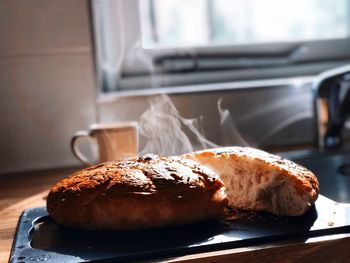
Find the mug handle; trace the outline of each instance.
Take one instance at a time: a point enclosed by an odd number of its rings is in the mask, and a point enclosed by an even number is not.
[[[81,161],[83,163],[89,166],[92,165],[93,165],[84,155],[79,149],[78,146],[78,142],[80,138],[86,137],[91,138],[91,135],[89,131],[81,130],[79,131],[77,131],[73,136],[71,140],[71,149],[75,157]]]

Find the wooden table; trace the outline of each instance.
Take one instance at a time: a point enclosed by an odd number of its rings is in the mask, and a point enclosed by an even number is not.
[[[56,182],[70,174],[73,171],[79,169],[75,167],[76,168],[54,169],[47,171],[41,171],[1,175],[0,180],[0,262],[8,262],[9,257],[17,223],[20,215],[22,211],[28,208],[45,206],[45,200],[49,188]]]
[[[271,262],[334,262],[350,262],[350,234],[326,236],[318,238],[311,238],[307,240],[297,240],[282,244],[272,244],[261,246],[239,248],[185,256],[166,260],[166,262]],[[28,208],[43,206],[45,205],[45,199],[49,188],[56,182],[78,168],[74,168],[56,169],[48,171],[33,172],[5,175],[1,175],[0,194],[0,263],[9,261],[8,260],[18,219],[22,211]]]

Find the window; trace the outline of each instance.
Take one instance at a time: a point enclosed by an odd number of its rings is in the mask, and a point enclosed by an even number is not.
[[[349,13],[350,9],[347,0],[328,1],[322,0],[298,0],[290,1],[268,0],[194,0],[190,1],[174,0],[151,0],[140,2],[143,48],[180,47],[209,46],[218,45],[231,45],[288,41],[298,41],[327,39],[348,37],[350,32]]]
[[[193,0],[189,1],[177,0],[93,0],[92,5],[97,63],[101,88],[104,92],[168,87],[229,81],[276,78],[317,74],[323,70],[350,62],[350,0],[298,0],[290,1],[268,0]]]

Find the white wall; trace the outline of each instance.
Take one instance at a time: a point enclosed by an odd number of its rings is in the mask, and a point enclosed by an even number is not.
[[[77,0],[73,1],[65,0],[2,0],[0,4],[0,126],[0,173],[65,166],[79,164],[72,155],[69,148],[69,141],[72,134],[78,129],[84,128],[96,120],[95,107],[95,89],[91,48],[88,9],[86,0]]]

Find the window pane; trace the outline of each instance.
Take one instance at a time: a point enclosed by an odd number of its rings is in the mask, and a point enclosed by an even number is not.
[[[289,1],[271,0],[193,0],[189,1],[177,0],[148,0],[150,1],[139,1],[144,5],[141,9],[141,19],[143,46],[147,48],[168,47],[178,47],[243,44],[325,39],[349,37],[350,27],[349,0],[293,0]]]
[[[208,20],[206,10],[206,0],[200,0],[182,1],[176,0],[149,0],[147,2],[148,8],[144,6],[139,9],[149,11],[147,12],[141,12],[141,25],[144,43],[149,46],[159,45],[164,46],[181,46],[202,45],[207,43],[208,39]],[[148,35],[144,33],[148,31]],[[142,4],[142,0],[139,2]]]

